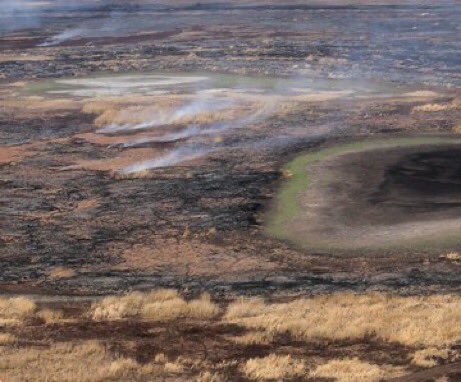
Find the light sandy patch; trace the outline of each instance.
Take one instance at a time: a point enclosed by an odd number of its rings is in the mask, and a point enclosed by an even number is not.
[[[420,90],[418,91],[409,92],[402,94],[402,96],[407,97],[413,97],[430,98],[437,97],[441,95],[437,92],[425,90]]]
[[[26,7],[33,8],[38,8],[50,6],[53,4],[49,1],[28,1],[24,2],[24,4]]]
[[[83,200],[77,203],[76,207],[75,207],[74,211],[77,212],[85,211],[85,210],[97,208],[101,203],[101,199],[97,198],[93,198],[95,199],[89,199]]]
[[[61,267],[55,267],[48,272],[49,277],[53,279],[61,279],[68,278],[72,277],[76,275],[75,271],[69,268]]]
[[[310,91],[306,90],[304,94],[296,95],[287,98],[292,101],[305,102],[323,102],[332,100],[351,95],[355,92],[347,90],[341,91]]]
[[[105,159],[95,160],[82,160],[72,165],[60,168],[61,171],[72,170],[107,171],[116,171],[124,167],[132,165],[150,158],[153,158],[160,153],[159,150],[150,148],[135,148],[122,151],[118,156]]]
[[[23,145],[19,146],[0,146],[0,164],[6,164],[11,163],[18,162],[27,157],[36,154],[32,149],[33,145]]]
[[[28,83],[24,81],[16,81],[18,82],[11,83],[10,86],[14,87],[21,88],[25,87]]]
[[[102,146],[115,145],[127,146],[139,144],[145,142],[153,142],[157,141],[161,142],[163,137],[168,137],[169,134],[174,135],[176,130],[168,129],[168,133],[165,129],[162,129],[163,133],[157,132],[140,132],[136,134],[122,135],[109,135],[94,133],[85,133],[74,135],[73,139],[83,140],[89,143]]]
[[[123,136],[110,136],[101,134],[93,133],[84,133],[80,134],[73,135],[73,139],[83,140],[87,142],[92,144],[105,146],[110,145],[117,145],[134,138],[133,135]]]
[[[54,60],[54,56],[40,55],[16,54],[0,54],[0,62],[17,61],[49,61]]]
[[[229,273],[236,274],[243,272],[265,271],[276,268],[277,264],[268,260],[262,261],[258,258],[253,257],[244,251],[236,252],[232,252],[222,247],[204,243],[189,237],[179,243],[175,240],[164,240],[156,242],[152,247],[141,245],[135,245],[130,249],[125,251],[122,256],[124,261],[115,267],[115,269],[143,269],[160,270],[165,268],[173,269],[177,272],[187,272],[188,274],[198,276],[210,274],[224,275]]]
[[[42,97],[36,96],[29,96],[27,97],[19,97],[17,98],[4,100],[3,106],[7,108],[18,109],[38,112],[36,111],[44,112],[64,110],[76,110],[81,108],[80,103],[75,101],[71,99],[47,99]]]

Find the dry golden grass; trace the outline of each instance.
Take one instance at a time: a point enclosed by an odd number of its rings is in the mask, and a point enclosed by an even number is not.
[[[51,270],[50,270],[48,274],[51,278],[56,279],[70,278],[76,275],[75,271],[71,269],[63,267],[56,267]]]
[[[443,348],[431,347],[425,349],[419,350],[414,353],[412,359],[412,363],[419,366],[426,367],[433,367],[439,364],[439,360],[445,360],[449,358],[450,353],[448,348]]]
[[[206,371],[199,374],[195,381],[198,382],[224,382],[227,380],[221,374],[214,372]]]
[[[279,105],[280,98],[258,96],[258,98],[237,93],[229,93],[226,98],[231,102],[220,109],[197,103],[195,109],[193,104],[198,98],[181,95],[134,96],[120,97],[106,97],[102,99],[93,99],[85,103],[82,108],[83,113],[97,114],[94,124],[99,127],[111,125],[134,125],[149,122],[154,126],[159,126],[169,124],[208,124],[216,122],[234,120],[246,115],[272,114]]]
[[[207,293],[203,293],[199,299],[193,300],[188,303],[188,308],[187,317],[191,318],[202,319],[208,319],[212,318],[216,316],[220,313],[218,306],[211,301],[211,296]]]
[[[121,108],[123,109],[109,108],[104,110],[94,121],[95,125],[100,127],[110,125],[134,125],[149,122],[154,126],[158,126],[170,124],[204,124],[233,119],[238,116],[237,110],[233,109],[206,111],[208,110],[198,110],[193,113],[186,113],[176,112],[180,109],[180,104],[172,105],[161,107],[157,105],[154,107],[150,106],[140,107],[140,106]],[[86,107],[85,110],[94,110],[94,108]]]
[[[139,95],[128,95],[121,97],[106,97],[103,99],[93,99],[85,103],[82,108],[82,112],[90,114],[97,114],[98,116],[95,120],[95,125],[100,127],[111,124],[133,124],[140,123],[152,118],[154,114],[162,111],[169,110],[179,107],[184,100],[179,96],[172,95],[155,97]],[[155,107],[152,106],[154,103]]]
[[[0,298],[0,324],[6,325],[10,324],[13,325],[17,324],[21,322],[28,317],[32,316],[36,310],[36,304],[31,300],[27,298],[23,297],[16,297],[14,298]]]
[[[138,315],[142,302],[143,297],[141,293],[135,293],[131,293],[124,296],[113,296],[107,297],[96,303],[92,307],[91,315],[94,320],[115,320]]]
[[[360,340],[371,335],[383,341],[393,341],[414,347],[407,361],[422,367],[431,367],[443,362],[453,362],[458,356],[453,346],[461,340],[461,296],[449,296],[400,297],[379,293],[356,294],[348,293],[337,293],[309,298],[300,298],[287,303],[267,303],[261,298],[242,298],[229,305],[223,319],[214,323],[235,323],[250,329],[243,336],[226,338],[239,345],[270,345],[277,334],[288,333],[297,339],[331,341],[350,339]],[[288,355],[272,354],[266,357],[243,360],[239,358],[214,363],[193,354],[170,359],[163,354],[158,354],[150,362],[141,365],[131,358],[117,357],[98,342],[56,343],[48,347],[17,347],[17,337],[4,332],[0,337],[0,381],[115,381],[160,380],[166,378],[204,382],[222,382],[237,369],[251,380],[279,380],[295,378],[330,378],[340,382],[375,381],[401,375],[404,368],[387,365],[378,365],[365,362],[366,357],[337,359],[319,365],[318,357],[303,359]],[[220,314],[220,310],[207,293],[198,298],[190,301],[184,300],[176,290],[160,289],[145,293],[136,292],[121,296],[111,296],[94,303],[89,313],[94,320],[138,319],[164,322],[185,318],[206,322]],[[62,312],[47,309],[37,310],[35,303],[27,298],[0,299],[0,317],[20,323],[27,317],[38,317],[49,323],[64,321]],[[125,349],[135,349],[136,343],[130,341]]]
[[[18,340],[17,339],[14,335],[7,333],[0,333],[0,345],[9,345],[14,343]]]
[[[448,103],[436,103],[420,105],[413,108],[413,112],[436,112],[452,110],[456,110],[461,108],[461,99],[454,99],[454,100]]]
[[[56,344],[49,348],[22,348],[16,349],[12,348],[0,350],[0,379],[7,381],[38,381],[43,380],[60,382],[67,381],[94,381],[101,380],[106,372],[101,369],[109,367],[109,361],[107,355],[103,346],[95,342],[88,342],[74,345],[66,343]]]
[[[289,355],[283,356],[272,354],[263,358],[255,358],[247,360],[242,369],[243,372],[248,378],[256,380],[265,380],[291,378],[302,375],[306,373],[306,368],[303,361],[294,359]]]
[[[81,107],[79,102],[74,100],[68,99],[46,99],[42,97],[38,96],[29,96],[27,97],[3,100],[3,106],[8,108],[15,109],[20,109],[23,111],[43,112],[65,110],[73,110],[78,109]]]
[[[43,309],[36,314],[37,317],[42,319],[46,324],[50,324],[60,322],[63,320],[64,315],[62,311],[61,310]]]
[[[118,171],[112,171],[110,172],[110,176],[114,179],[118,180],[135,179],[144,179],[148,178],[152,176],[151,171],[147,170],[141,170],[135,172],[129,173],[125,173]]]
[[[17,61],[47,61],[54,60],[54,56],[40,55],[31,55],[23,53],[24,54],[0,54],[0,62]]]
[[[180,317],[186,317],[188,309],[188,303],[181,298],[177,297],[169,300],[163,301],[155,301],[147,302],[142,306],[140,311],[140,315],[144,318],[155,321],[168,321],[176,319]]]
[[[395,377],[402,374],[402,370],[390,366],[382,367],[365,362],[363,362],[356,358],[352,359],[344,359],[332,360],[322,365],[317,366],[310,374],[311,377],[324,378],[333,378],[338,382],[370,382],[379,381],[385,378]]]
[[[219,314],[219,309],[211,300],[209,295],[205,294],[198,299],[187,302],[174,290],[158,290],[148,293],[142,293],[136,292],[121,296],[113,296],[105,298],[93,305],[91,315],[94,320],[114,320],[132,317],[137,317],[155,321],[168,321],[179,318],[208,319],[212,318]]]
[[[182,364],[178,362],[167,362],[164,364],[164,368],[165,372],[174,374],[178,374],[183,372],[184,370],[184,368]]]
[[[37,348],[33,347],[25,348],[0,348],[0,380],[12,382],[34,381],[61,382],[75,382],[122,381],[147,380],[161,380],[166,376],[176,373],[179,367],[172,363],[161,364],[149,363],[141,365],[131,358],[116,358],[107,351],[103,345],[95,341],[88,341],[80,343],[57,343],[48,348]]]
[[[246,345],[267,345],[272,342],[274,338],[274,334],[264,331],[252,331],[241,336],[235,337],[231,337],[230,340],[237,344]]]
[[[461,339],[461,296],[443,296],[407,297],[391,296],[379,293],[371,293],[360,295],[349,293],[338,293],[306,299],[299,299],[289,303],[267,304],[261,299],[242,299],[230,305],[225,316],[225,320],[251,328],[264,330],[270,333],[288,333],[299,339],[312,340],[329,340],[360,339],[370,335],[386,341],[410,345],[438,346],[453,343]]]
[[[111,362],[106,369],[106,375],[110,377],[119,378],[123,376],[126,377],[136,370],[141,368],[137,362],[130,358],[121,358]]]
[[[456,252],[451,252],[443,256],[443,257],[451,261],[461,261],[461,254],[460,254]]]
[[[84,103],[82,108],[82,112],[90,114],[101,114],[108,110],[112,110],[116,112],[119,112],[128,108],[132,108],[132,110],[142,110],[143,107],[154,104],[164,108],[179,106],[183,100],[184,97],[175,95],[159,96],[151,96],[131,94],[126,94],[122,96],[109,96],[102,98],[93,98]]]

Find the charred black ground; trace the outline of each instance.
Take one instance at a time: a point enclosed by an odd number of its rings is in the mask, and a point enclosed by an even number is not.
[[[384,179],[374,197],[370,198],[370,203],[379,203],[394,204],[407,209],[411,212],[426,212],[443,209],[448,210],[461,206],[461,148],[457,147],[436,150],[428,152],[406,155],[397,163],[386,170]]]

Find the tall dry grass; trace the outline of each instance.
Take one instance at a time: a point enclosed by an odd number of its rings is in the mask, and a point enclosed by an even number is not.
[[[0,380],[15,382],[18,381],[46,381],[55,382],[73,381],[77,380],[81,382],[102,380],[104,374],[108,373],[104,369],[109,367],[110,361],[103,346],[95,342],[85,342],[87,343],[75,344],[61,343],[54,345],[49,348],[5,348],[0,350]]]
[[[229,382],[222,374],[215,372],[206,371],[201,373],[200,373],[196,379],[195,378],[195,382]]]
[[[33,315],[37,308],[35,302],[30,299],[23,297],[16,297],[12,298],[0,298],[0,325],[13,325],[21,323],[25,319]]]
[[[93,100],[88,102],[83,105],[82,109],[83,113],[98,114],[94,122],[96,126],[101,127],[109,125],[135,125],[149,121],[158,126],[166,124],[203,124],[233,119],[241,115],[242,111],[235,108],[215,109],[207,109],[206,105],[201,106],[197,104],[196,111],[189,110],[186,112],[180,112],[193,100],[188,97],[177,95],[170,95],[166,96],[152,97],[129,96],[123,99],[115,98],[108,98],[104,100]]]
[[[49,347],[30,347],[26,348],[0,347],[0,380],[11,382],[38,381],[57,382],[76,382],[125,381],[152,381],[163,380],[167,377],[178,373],[178,368],[182,366],[173,362],[160,363],[155,361],[144,364],[140,364],[131,358],[117,357],[107,351],[104,345],[96,341],[87,341],[76,343],[56,343]]]
[[[443,361],[447,360],[450,356],[450,351],[448,348],[444,348],[430,347],[431,348],[422,349],[417,351],[413,354],[412,361],[413,364],[423,367],[433,367],[439,364],[439,361]]]
[[[9,333],[0,333],[0,346],[9,345],[14,344],[17,340],[17,338],[13,335]]]
[[[306,374],[306,370],[305,363],[301,360],[294,359],[289,355],[283,356],[271,354],[269,356],[261,358],[254,358],[247,360],[242,369],[243,373],[249,378],[255,380],[278,380],[300,376]]]
[[[261,331],[251,331],[241,336],[231,337],[230,340],[237,344],[246,345],[269,345],[274,339],[274,334],[266,331]]]
[[[209,294],[203,294],[200,298],[188,302],[178,295],[177,291],[164,289],[154,291],[147,293],[134,292],[123,296],[113,296],[107,297],[96,303],[92,306],[91,315],[94,320],[115,320],[127,318],[137,317],[155,321],[168,321],[180,318],[203,319],[210,319],[218,315],[220,311],[217,305],[212,302]]]
[[[324,364],[317,366],[310,374],[311,377],[322,378],[332,378],[339,382],[376,382],[384,379],[398,376],[402,374],[402,369],[389,366],[380,366],[364,362],[356,358],[347,358],[345,359],[338,359],[332,360]]]
[[[361,339],[367,336],[373,336],[381,340],[416,346],[436,346],[451,344],[461,339],[461,296],[439,296],[407,297],[392,296],[380,293],[370,293],[359,295],[348,293],[338,293],[330,295],[299,299],[288,303],[266,304],[262,299],[242,299],[230,305],[225,315],[225,321],[239,324],[249,328],[264,330],[270,333],[288,333],[298,339],[313,340],[330,340]]]
[[[41,319],[47,324],[51,324],[59,322],[62,322],[64,318],[64,313],[60,310],[47,309],[43,309],[36,313],[36,316]]]
[[[427,104],[416,106],[413,108],[413,112],[436,112],[452,110],[457,110],[461,108],[461,99],[456,98],[452,101],[448,103],[435,103]]]

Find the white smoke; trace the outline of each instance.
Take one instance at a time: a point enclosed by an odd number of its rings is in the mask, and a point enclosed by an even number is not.
[[[80,36],[82,35],[82,29],[78,28],[73,28],[75,29],[68,29],[54,36],[50,39],[38,45],[38,46],[42,47],[55,46],[60,44],[64,42]]]
[[[222,123],[217,123],[207,126],[201,128],[195,125],[191,126],[180,132],[167,134],[160,137],[148,138],[143,138],[133,141],[127,143],[125,147],[130,147],[148,142],[168,142],[174,139],[189,138],[195,136],[208,134],[213,135],[232,129],[242,128],[263,121],[271,115],[276,112],[276,97],[262,107],[251,113],[240,118]],[[216,149],[213,145],[204,146],[196,147],[198,146],[191,147],[186,145],[175,149],[160,157],[134,164],[123,168],[119,172],[123,174],[130,174],[158,168],[173,166],[179,163],[203,157]]]
[[[99,133],[110,133],[122,131],[129,131],[152,128],[158,126],[169,125],[179,123],[185,119],[194,117],[205,112],[214,112],[225,109],[231,106],[232,102],[226,100],[208,99],[197,99],[172,111],[164,112],[158,112],[153,115],[152,118],[140,123],[134,124],[111,124],[97,131]]]
[[[173,133],[168,133],[161,136],[155,137],[145,137],[132,140],[121,145],[126,148],[129,147],[133,147],[147,143],[169,143],[199,135],[205,134],[207,130],[202,130],[198,125],[193,125],[181,131]]]
[[[152,169],[167,167],[175,165],[182,162],[191,160],[199,158],[205,156],[213,150],[211,148],[193,147],[180,147],[182,148],[175,149],[171,151],[166,154],[154,159],[148,160],[125,167],[118,172],[124,174],[128,174],[137,173]]]

